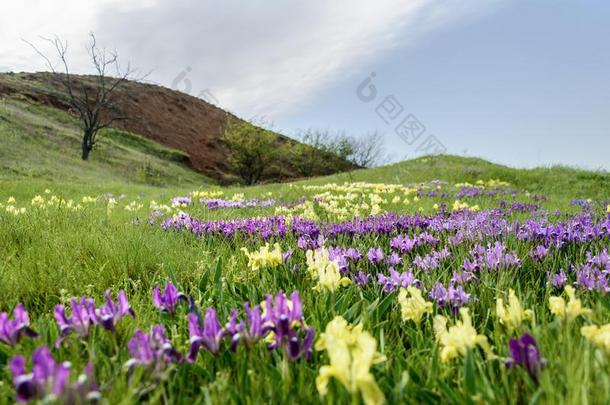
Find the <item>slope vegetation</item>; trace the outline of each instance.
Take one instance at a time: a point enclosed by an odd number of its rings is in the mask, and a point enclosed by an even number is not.
[[[195,170],[217,180],[230,179],[234,174],[228,163],[229,151],[222,139],[228,120],[240,120],[231,114],[196,97],[153,84],[129,81],[116,93],[113,101],[117,108],[130,119],[117,123],[117,128],[142,136],[165,146],[182,151],[189,156],[189,165]],[[50,73],[10,73],[0,75],[0,97],[25,100],[67,111],[69,107],[64,89],[55,75]],[[262,180],[282,180],[298,177],[289,160],[281,160],[267,173]],[[75,86],[94,87],[95,83],[91,77],[83,76],[74,76]],[[297,142],[293,139],[277,134],[279,144]],[[349,163],[341,161],[340,167],[353,167]]]
[[[180,151],[164,147],[143,137],[124,131],[114,129],[108,130],[103,134],[104,140],[95,151],[95,158],[86,162],[82,161],[77,153],[81,137],[77,121],[66,113],[54,108],[13,99],[0,100],[0,179],[13,181],[27,179],[33,179],[39,181],[84,184],[128,183],[157,186],[176,186],[199,185],[211,182],[209,178],[192,170],[188,165],[188,156]]]

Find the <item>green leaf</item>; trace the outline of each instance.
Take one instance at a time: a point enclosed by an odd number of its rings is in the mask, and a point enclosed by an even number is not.
[[[178,283],[176,278],[175,273],[171,267],[169,265],[167,269],[167,270],[169,277],[171,281],[174,285],[178,286]]]
[[[361,307],[362,305],[362,301],[358,301],[353,305],[346,311],[344,312],[343,317],[346,319],[353,319],[359,314],[362,312]]]
[[[437,404],[442,403],[440,395],[428,389],[423,388],[418,390],[415,395],[415,397],[418,403],[427,404]]]
[[[542,388],[539,388],[532,396],[530,399],[531,400],[527,403],[530,405],[536,405],[539,401],[544,392]]]
[[[408,371],[410,379],[414,382],[415,385],[421,385],[422,383],[422,381],[419,375],[420,374],[417,374],[413,368],[409,368]]]
[[[384,313],[385,313],[392,302],[395,294],[388,294],[379,304],[377,308],[377,314],[379,317],[383,317]]]
[[[459,398],[459,397],[453,389],[440,379],[437,379],[437,383],[440,389],[445,396],[445,400],[449,403],[459,405],[465,402]]]
[[[219,300],[220,301],[222,297],[222,261],[221,257],[219,257],[216,262],[216,264],[214,276],[214,282],[215,292],[216,296]]]
[[[209,285],[209,271],[205,270],[207,271],[204,271],[200,278],[198,285],[198,287],[199,291],[203,294],[205,293]]]
[[[471,397],[475,395],[477,391],[476,386],[476,369],[473,352],[469,349],[464,360],[464,370],[463,368],[464,376],[464,386],[466,391]]]

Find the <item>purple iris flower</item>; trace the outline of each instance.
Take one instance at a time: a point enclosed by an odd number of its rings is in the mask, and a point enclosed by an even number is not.
[[[473,273],[476,272],[480,271],[481,267],[480,263],[478,263],[475,258],[475,260],[471,261],[467,258],[465,258],[463,264],[462,269],[465,271]]]
[[[390,266],[395,266],[399,265],[402,261],[402,259],[396,252],[392,252],[387,258],[386,261],[389,267]]]
[[[533,379],[537,382],[540,370],[544,367],[546,360],[541,357],[536,339],[525,332],[519,339],[511,338],[509,342],[509,346],[510,358],[505,361],[505,365],[510,368],[519,366],[525,368]]]
[[[281,347],[285,347],[289,360],[294,361],[304,356],[309,359],[312,353],[312,348],[315,331],[313,327],[309,328],[305,328],[300,296],[297,291],[292,293],[288,302],[284,293],[280,291],[274,299],[271,295],[267,295],[265,302],[265,314],[263,318],[264,323],[264,327],[273,333],[274,341],[268,346],[269,350],[275,350]]]
[[[592,207],[592,203],[587,199],[581,198],[583,199],[574,199],[571,201],[571,205],[576,206],[578,206],[584,209],[589,209]]]
[[[251,344],[263,336],[267,331],[264,325],[264,321],[261,313],[260,306],[256,305],[250,309],[250,305],[247,301],[244,305],[244,309],[246,314],[246,325],[243,329],[242,336],[245,341]]]
[[[384,254],[382,249],[380,248],[370,248],[370,249],[367,254],[367,258],[371,263],[376,265],[382,262],[384,258]]]
[[[295,332],[290,335],[286,346],[289,360],[294,361],[304,356],[309,360],[312,354],[312,348],[315,335],[315,329],[312,327],[308,328],[304,328],[304,337],[299,336],[299,333]]]
[[[287,251],[282,254],[282,263],[287,263],[291,260],[293,253],[293,249],[291,248],[290,247]]]
[[[70,383],[71,366],[69,362],[57,363],[52,356],[48,347],[44,346],[37,349],[32,356],[33,365],[30,374],[26,370],[26,359],[22,356],[16,356],[10,359],[9,368],[13,376],[13,382],[16,392],[16,398],[18,402],[28,402],[32,400],[42,400],[52,398],[61,403],[83,403],[88,400],[99,399],[100,395],[93,374],[93,368],[90,364],[85,368],[84,373],[78,377],[77,382]]]
[[[217,318],[217,314],[213,308],[207,308],[205,316],[202,320],[200,315],[192,312],[188,314],[188,326],[190,338],[190,350],[187,356],[187,360],[192,363],[196,360],[198,354],[201,348],[215,355],[219,352],[220,344],[224,334],[223,328]]]
[[[303,250],[313,250],[317,249],[322,246],[323,246],[324,242],[324,238],[320,234],[317,238],[313,238],[308,235],[298,237],[300,238],[297,241],[297,247]]]
[[[477,281],[477,277],[471,272],[464,270],[460,272],[453,271],[453,276],[451,280],[451,283],[460,284],[460,285],[467,284],[471,282],[475,282]]]
[[[571,242],[584,243],[607,237],[610,218],[595,218],[590,211],[560,223],[550,223],[542,216],[523,223],[511,219],[512,211],[493,209],[475,213],[469,211],[428,217],[395,214],[391,213],[363,218],[355,218],[351,221],[320,225],[312,221],[294,217],[290,223],[283,216],[229,220],[202,220],[182,214],[164,219],[160,225],[163,230],[189,232],[198,237],[215,236],[231,239],[238,235],[249,237],[256,235],[263,238],[274,236],[280,238],[290,234],[299,239],[298,246],[303,249],[314,249],[320,246],[321,241],[337,239],[342,236],[353,237],[389,235],[410,230],[414,232],[424,231],[417,236],[411,238],[401,234],[391,239],[390,248],[403,254],[421,245],[436,246],[440,241],[440,237],[445,237],[453,245],[467,241],[481,242],[488,236],[504,239],[513,234],[517,239],[543,245],[548,248],[559,247]],[[520,265],[517,255],[512,252],[500,252],[491,247],[489,254],[480,244],[478,250],[473,251],[474,260],[482,267],[492,270]],[[426,230],[434,232],[438,237],[426,232]],[[537,206],[527,207],[533,209]]]
[[[154,325],[151,330],[151,334],[147,334],[137,328],[134,335],[127,345],[131,358],[126,364],[129,370],[138,365],[153,367],[158,371],[165,369],[169,363],[182,363],[182,357],[173,347],[165,333],[163,325]]]
[[[63,340],[70,332],[74,332],[81,338],[88,335],[90,326],[98,324],[98,319],[96,313],[96,307],[95,302],[92,298],[82,297],[78,300],[74,297],[70,298],[71,316],[68,318],[65,311],[65,306],[61,304],[56,305],[54,311],[54,316],[57,324],[60,330],[60,337],[55,344],[56,348],[60,346]]]
[[[416,245],[418,246],[427,245],[435,247],[440,242],[440,240],[427,232],[423,232],[417,236]]]
[[[596,275],[590,271],[583,270],[577,273],[577,283],[580,287],[591,291],[595,289],[597,285]]]
[[[417,240],[409,238],[408,236],[400,235],[391,240],[390,245],[391,248],[400,252],[401,253],[405,253],[409,252],[414,249],[417,245]]]
[[[189,197],[176,197],[172,199],[172,205],[183,205],[181,204],[189,205],[192,203],[192,199]]]
[[[26,335],[33,338],[38,337],[38,334],[29,327],[30,323],[28,314],[23,304],[19,303],[14,309],[13,313],[14,315],[14,319],[9,319],[8,313],[4,312],[0,313],[0,341],[10,346],[16,345],[20,340],[23,335]]]
[[[219,199],[205,199],[203,198],[198,201],[202,204],[206,205],[208,209],[240,208],[267,207],[274,206],[276,202],[272,199],[268,199],[260,201],[255,198],[248,200],[236,200],[238,201]]]
[[[456,309],[461,307],[465,305],[469,302],[470,298],[470,294],[466,293],[463,289],[461,285],[456,286],[458,287],[450,286],[448,290],[448,295],[449,301],[453,308]]]
[[[428,272],[437,268],[440,266],[440,260],[433,255],[427,255],[423,257],[416,256],[413,261],[413,265],[424,272]]]
[[[493,247],[490,246],[485,252],[485,264],[488,269],[492,270],[496,270],[500,268],[511,267],[520,265],[520,260],[514,252],[505,253],[506,248],[503,244],[499,242],[495,242]]]
[[[169,282],[165,286],[163,293],[161,291],[159,285],[155,286],[153,293],[153,305],[157,308],[172,315],[175,314],[176,309],[178,304],[180,300],[187,301],[186,296],[182,293],[175,287],[173,283]]]
[[[464,291],[461,285],[455,286],[450,284],[447,289],[442,283],[436,283],[429,293],[429,298],[436,302],[439,307],[443,307],[446,305],[451,305],[452,312],[456,313],[459,308],[465,305],[470,301],[471,295]]]
[[[251,346],[259,340],[270,330],[270,326],[265,326],[261,311],[259,306],[250,307],[250,305],[247,301],[244,305],[244,309],[246,316],[246,320],[238,320],[238,312],[234,307],[231,311],[231,314],[228,322],[225,327],[225,334],[231,337],[231,350],[235,351],[239,342],[244,342],[247,346]]]
[[[348,261],[344,250],[340,247],[329,247],[328,249],[329,259],[338,263],[340,273],[345,276],[348,272]]]
[[[279,343],[285,336],[289,334],[293,323],[301,323],[303,319],[301,300],[297,291],[293,292],[290,298],[290,305],[284,293],[280,291],[274,299],[271,295],[267,295],[264,303],[265,307],[265,315],[262,321],[275,333],[276,343]]]
[[[355,277],[354,278],[354,282],[361,287],[364,287],[369,284],[370,278],[369,274],[368,274],[363,271],[359,271]]]
[[[356,263],[361,260],[363,256],[362,255],[358,249],[354,248],[348,248],[345,252],[345,257],[349,259],[354,263]]]
[[[441,307],[447,303],[448,299],[448,292],[442,283],[436,283],[429,293],[429,298],[437,303],[438,306]]]
[[[407,287],[413,285],[420,286],[420,282],[414,276],[412,271],[400,273],[393,268],[389,268],[390,276],[385,276],[384,274],[380,273],[377,274],[378,279],[378,283],[382,285],[384,291],[389,293],[394,291],[400,287]]]
[[[444,248],[438,251],[435,251],[432,253],[433,257],[434,257],[440,261],[445,260],[451,257],[451,253],[448,248],[449,247],[444,247]]]
[[[60,346],[63,340],[70,332],[74,332],[81,338],[87,336],[91,326],[100,324],[107,330],[114,331],[116,325],[121,318],[127,315],[136,316],[130,306],[123,290],[119,291],[117,304],[112,300],[109,289],[106,292],[106,303],[97,308],[94,299],[86,297],[82,297],[78,300],[73,296],[70,301],[71,313],[70,317],[66,316],[65,306],[60,304],[55,306],[54,315],[57,324],[60,330],[60,339],[57,340],[56,347]]]
[[[238,344],[242,342],[249,347],[268,336],[272,336],[272,341],[268,347],[269,351],[284,348],[289,360],[294,361],[304,356],[310,359],[314,336],[314,329],[305,327],[300,297],[297,291],[292,293],[289,300],[281,290],[275,297],[268,295],[262,305],[250,307],[249,302],[244,304],[245,319],[240,320],[238,310],[232,309],[229,319],[222,333],[223,336],[230,336],[231,344],[231,350],[236,350]]]
[[[118,294],[118,303],[113,302],[109,289],[106,292],[106,303],[101,305],[96,311],[96,315],[99,322],[106,330],[114,331],[116,325],[121,318],[128,315],[135,317],[135,312],[131,309],[124,290],[120,290]]]
[[[549,249],[542,245],[538,245],[531,253],[531,255],[532,259],[539,262],[543,260],[549,253]]]
[[[242,338],[242,332],[245,328],[244,320],[239,320],[239,315],[237,309],[231,308],[229,320],[225,326],[224,334],[231,337],[231,350],[234,351],[236,350],[237,346]]]
[[[153,210],[155,211],[152,211],[149,218],[148,219],[148,223],[152,225],[156,224],[160,219],[163,219],[164,215],[163,211],[157,210]]]

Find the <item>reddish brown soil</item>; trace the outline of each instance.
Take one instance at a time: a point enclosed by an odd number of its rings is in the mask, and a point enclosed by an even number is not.
[[[192,168],[213,178],[221,180],[232,173],[227,160],[229,152],[221,140],[227,121],[227,112],[198,98],[156,85],[129,81],[122,87],[114,102],[123,115],[130,119],[119,123],[115,126],[151,139],[163,145],[183,151],[189,154]],[[0,95],[13,95],[18,94],[31,100],[65,110],[69,109],[61,84],[53,74],[47,73],[0,74]],[[290,177],[291,168],[284,168],[283,175]],[[90,79],[83,77],[75,77],[80,80],[90,84]],[[286,137],[277,135],[285,142],[295,142]]]

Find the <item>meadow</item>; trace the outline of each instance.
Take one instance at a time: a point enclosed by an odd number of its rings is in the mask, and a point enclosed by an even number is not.
[[[441,156],[421,158],[385,167],[284,184],[221,188],[181,175],[181,181],[152,187],[135,178],[129,183],[107,178],[96,181],[73,171],[76,181],[4,172],[0,185],[0,396],[2,402],[55,401],[62,403],[331,403],[608,403],[610,399],[610,254],[610,175],[564,168],[517,170],[474,159]]]

